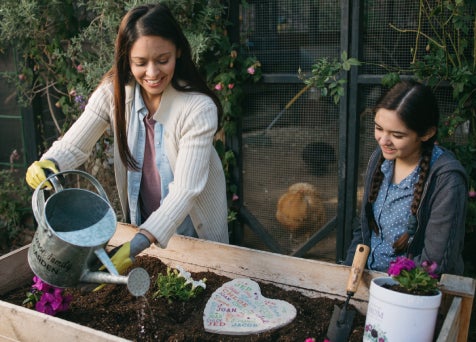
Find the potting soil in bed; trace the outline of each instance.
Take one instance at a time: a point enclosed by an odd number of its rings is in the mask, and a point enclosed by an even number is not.
[[[134,267],[144,267],[151,277],[151,287],[146,296],[147,300],[133,297],[124,285],[107,285],[101,291],[82,293],[76,289],[67,289],[66,292],[74,295],[69,311],[57,313],[57,317],[134,341],[278,341],[304,342],[308,338],[313,338],[318,342],[323,341],[335,306],[343,307],[343,302],[323,297],[317,298],[310,298],[297,291],[288,291],[271,284],[259,283],[262,295],[267,298],[283,300],[291,304],[296,308],[297,314],[292,322],[280,328],[252,335],[240,336],[223,335],[206,332],[203,325],[203,313],[208,300],[214,291],[232,279],[209,272],[192,273],[192,278],[196,280],[206,278],[206,290],[197,297],[185,302],[177,301],[169,302],[164,298],[152,298],[158,273],[166,275],[167,266],[156,258],[142,256],[137,258]],[[30,290],[31,284],[27,284],[23,287],[0,297],[1,300],[21,306],[26,296],[26,292]],[[357,310],[349,341],[362,341],[365,318]]]

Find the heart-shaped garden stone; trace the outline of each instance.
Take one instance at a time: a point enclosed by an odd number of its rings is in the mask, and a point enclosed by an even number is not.
[[[296,310],[294,306],[287,302],[263,297],[258,283],[246,278],[238,278],[224,284],[213,293],[206,306],[204,312],[203,320],[205,330],[212,333],[232,335],[242,335],[253,334],[271,330],[281,327],[291,322],[296,317]]]

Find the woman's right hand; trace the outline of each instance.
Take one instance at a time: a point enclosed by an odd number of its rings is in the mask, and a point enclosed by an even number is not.
[[[36,161],[31,164],[27,170],[26,175],[26,181],[31,188],[36,189],[47,177],[45,170],[49,170],[54,174],[59,172],[54,162],[50,160],[46,159],[44,160]],[[49,182],[46,182],[45,185],[48,189],[53,188]]]

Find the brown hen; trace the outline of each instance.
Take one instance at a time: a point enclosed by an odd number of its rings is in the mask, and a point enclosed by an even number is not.
[[[291,240],[297,236],[303,234],[308,238],[312,232],[317,231],[326,221],[326,213],[325,208],[319,196],[317,189],[314,185],[307,183],[295,183],[288,188],[287,192],[280,197],[278,201],[276,215],[277,220],[289,231]]]

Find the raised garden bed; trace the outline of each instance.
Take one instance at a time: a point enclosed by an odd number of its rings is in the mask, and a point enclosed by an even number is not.
[[[326,297],[332,299],[345,300],[345,288],[349,272],[349,267],[312,260],[303,259],[184,237],[174,236],[166,250],[152,247],[144,253],[158,259],[170,266],[180,265],[190,272],[212,272],[228,278],[250,278],[260,283],[274,285],[290,291],[297,291],[311,298]],[[0,339],[16,341],[35,341],[40,335],[42,340],[55,341],[72,341],[76,340],[101,341],[124,341],[119,337],[58,318],[49,316],[15,305],[0,300]],[[470,319],[475,287],[475,279],[445,275],[442,278],[444,298],[440,311],[444,319],[436,341],[466,341]],[[22,286],[31,284],[32,273],[27,263],[26,254],[28,246],[0,258],[0,295]],[[370,279],[384,275],[377,272],[365,272],[362,283],[351,302],[362,314],[366,312]],[[130,239],[135,232],[133,228],[120,224],[116,233],[110,243],[111,247],[116,246]],[[217,340],[226,338],[217,334]]]

